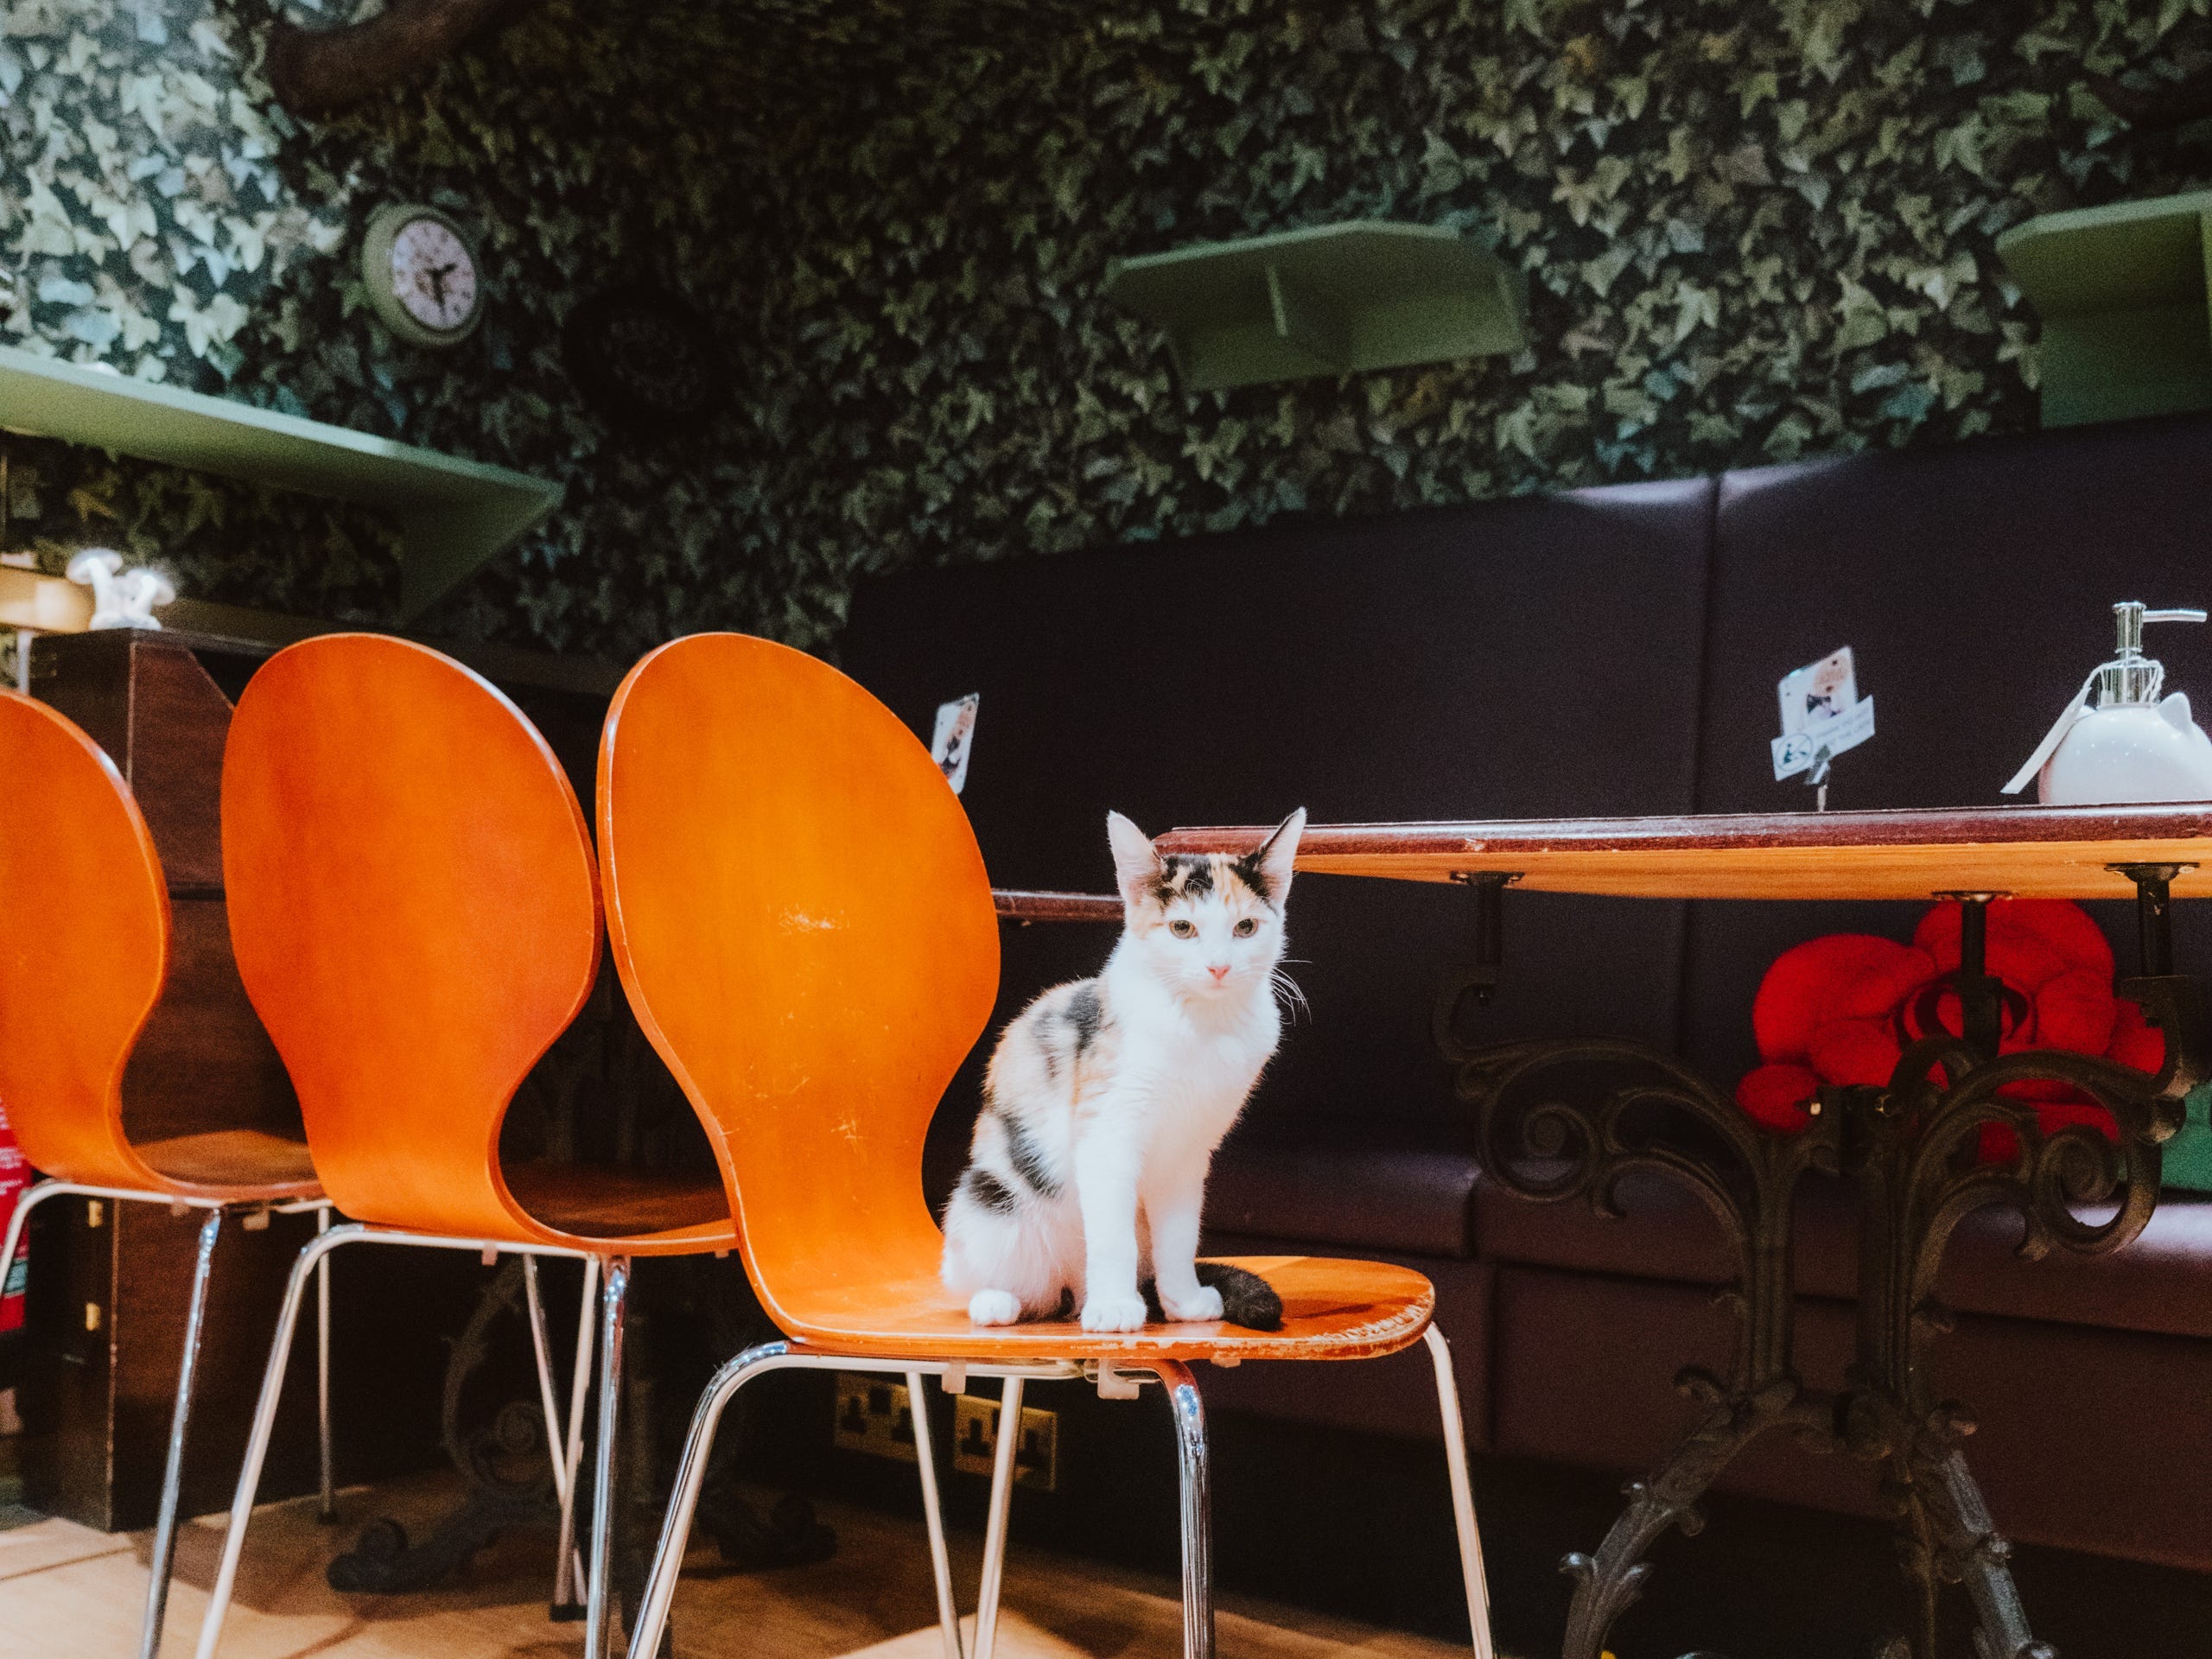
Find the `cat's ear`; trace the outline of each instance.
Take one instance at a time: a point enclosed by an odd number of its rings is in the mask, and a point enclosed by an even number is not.
[[[1287,817],[1249,858],[1257,866],[1267,886],[1267,894],[1280,908],[1292,880],[1295,856],[1306,820],[1306,810],[1301,807]]]
[[[1109,811],[1107,823],[1109,842],[1116,861],[1118,886],[1126,903],[1134,907],[1150,893],[1161,874],[1161,861],[1153,843],[1130,819],[1117,811]]]

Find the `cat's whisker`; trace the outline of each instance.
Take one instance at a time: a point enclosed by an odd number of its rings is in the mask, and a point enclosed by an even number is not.
[[[1289,1014],[1311,1019],[1310,1004],[1302,989],[1287,973],[1279,968],[1272,971],[1270,978],[1275,997]]]

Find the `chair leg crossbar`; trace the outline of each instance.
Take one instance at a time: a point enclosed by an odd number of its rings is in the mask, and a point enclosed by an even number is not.
[[[993,1659],[1021,1398],[1027,1380],[1082,1380],[1085,1370],[1073,1363],[1003,1365],[951,1361],[855,1357],[798,1349],[779,1340],[751,1348],[724,1364],[699,1400],[687,1438],[632,1635],[632,1654],[655,1655],[664,1637],[715,1433],[727,1405],[747,1383],[766,1372],[792,1368],[903,1374],[909,1388],[947,1659],[962,1659],[957,1607],[953,1604],[921,1379],[925,1375],[1001,1377],[1002,1389],[972,1659]],[[1211,1575],[1211,1510],[1203,1402],[1190,1368],[1173,1360],[1146,1360],[1133,1368],[1150,1372],[1166,1390],[1175,1430],[1179,1471],[1185,1659],[1213,1659],[1214,1637]],[[1475,1658],[1493,1659],[1485,1586],[1457,1389],[1446,1339],[1432,1324],[1426,1334],[1436,1378],[1449,1479]]]

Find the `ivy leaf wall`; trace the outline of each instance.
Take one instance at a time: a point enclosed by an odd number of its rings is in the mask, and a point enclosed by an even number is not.
[[[1998,232],[2039,212],[2197,187],[2212,173],[2205,131],[2135,132],[2098,100],[2095,76],[2148,87],[2212,63],[2211,0],[1387,0],[1311,6],[1216,0],[1013,4],[1011,0],[609,0],[554,4],[356,116],[307,127],[276,109],[259,70],[260,0],[14,0],[0,15],[0,327],[12,343],[560,478],[563,512],[427,620],[430,631],[627,658],[675,632],[730,626],[830,650],[857,577],[906,563],[1072,552],[1309,513],[1364,513],[2032,427],[2036,329],[1993,252]],[[1193,396],[1180,390],[1156,334],[1097,297],[1111,257],[1375,214],[1451,226],[1491,244],[1528,275],[1533,345],[1519,356]],[[391,528],[378,516],[45,442],[9,441],[11,538],[52,567],[92,539],[164,562],[193,595],[333,618],[391,620],[398,588]],[[712,318],[738,384],[712,426],[671,444],[611,430],[567,382],[557,340],[569,308],[611,282],[674,285]],[[478,232],[492,298],[478,336],[442,354],[397,345],[366,309],[357,262],[368,214],[392,199],[437,202]]]

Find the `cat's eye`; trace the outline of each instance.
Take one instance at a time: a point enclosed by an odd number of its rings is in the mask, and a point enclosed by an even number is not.
[[[1257,924],[1255,918],[1248,917],[1241,919],[1236,925],[1233,931],[1236,938],[1249,938],[1256,932]]]
[[[1171,932],[1178,938],[1189,938],[1194,937],[1197,931],[1193,923],[1185,918],[1176,918],[1169,924]]]

